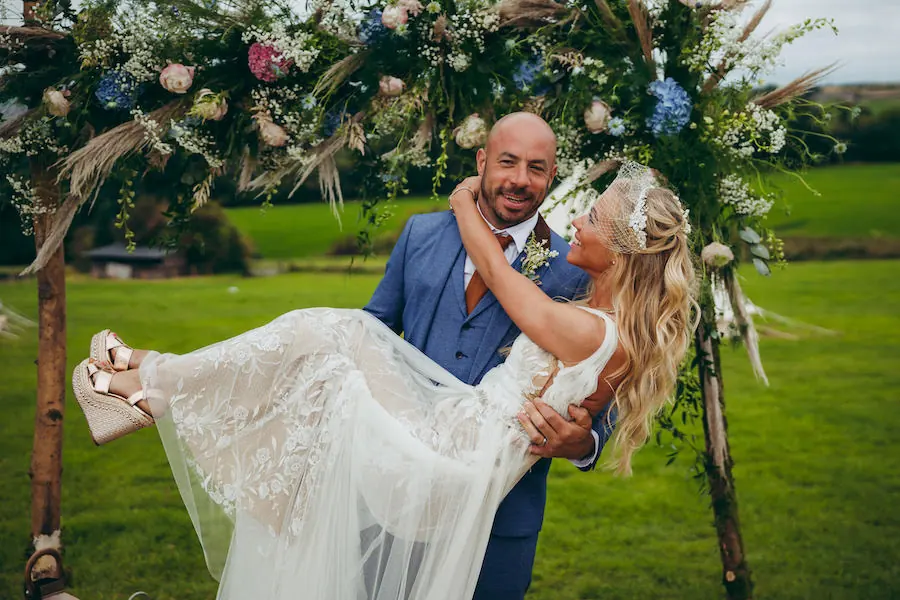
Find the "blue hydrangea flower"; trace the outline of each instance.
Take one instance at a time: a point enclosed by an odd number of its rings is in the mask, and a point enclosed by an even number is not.
[[[650,93],[658,99],[652,115],[647,120],[647,124],[653,133],[657,137],[674,135],[678,133],[689,123],[693,106],[689,94],[671,77],[661,81],[655,81],[651,83],[648,89]]]
[[[543,62],[541,56],[534,55],[520,63],[512,77],[514,83],[517,89],[521,91],[531,90],[533,83],[543,71]]]
[[[368,13],[367,17],[360,25],[359,38],[364,44],[369,45],[376,42],[387,33],[387,29],[382,22],[382,11],[379,9],[374,9]]]
[[[342,123],[345,112],[333,108],[325,113],[323,121],[323,134],[327,137],[334,135]]]
[[[101,79],[95,91],[95,97],[106,110],[125,110],[130,109],[134,106],[138,92],[138,83],[132,75],[124,71],[114,70],[106,73]]]
[[[614,117],[609,120],[608,125],[608,133],[615,137],[620,137],[626,133],[626,123],[624,119],[620,117]]]

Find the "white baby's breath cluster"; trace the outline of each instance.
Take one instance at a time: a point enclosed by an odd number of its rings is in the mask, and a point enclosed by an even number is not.
[[[30,158],[44,152],[50,152],[58,156],[62,156],[68,153],[68,147],[60,144],[54,133],[54,118],[50,116],[43,117],[26,122],[23,126],[18,135],[5,140],[0,141],[0,153],[11,154],[24,154]]]
[[[156,121],[139,109],[135,108],[131,112],[132,117],[142,128],[144,132],[144,139],[150,146],[154,150],[164,156],[172,154],[173,150],[171,145],[163,141],[164,132],[160,123]]]
[[[748,158],[758,151],[774,155],[782,151],[787,141],[787,132],[781,116],[750,101],[742,112],[734,113],[724,112],[719,131],[714,131],[710,137],[711,141],[739,157]],[[710,116],[703,119],[707,125],[716,125]]]
[[[583,136],[584,128],[574,126],[566,122],[559,121],[552,124],[557,137],[557,163],[558,173],[561,178],[568,177],[574,173],[579,164],[582,164],[584,160],[581,156],[581,149],[583,142]]]
[[[317,107],[317,100],[299,85],[273,87],[257,87],[250,92],[253,103],[252,112],[268,112],[272,119],[290,133],[293,140],[308,140],[315,136],[318,120],[312,116]]]
[[[40,200],[36,192],[29,182],[15,175],[7,174],[6,179],[12,189],[11,202],[19,213],[22,225],[22,231],[24,235],[29,235],[33,234],[33,221],[34,217],[42,214],[48,214],[54,211],[52,208],[44,205]]]
[[[308,4],[310,14],[317,14],[320,18],[318,25],[321,29],[338,37],[351,40],[357,36],[358,22],[358,7],[354,6],[352,2],[345,1],[314,0]]]
[[[113,19],[113,30],[109,36],[86,42],[79,47],[79,55],[83,68],[94,67],[112,67],[116,60],[126,59],[120,68],[131,75],[139,82],[155,81],[166,63],[161,54],[161,47],[166,37],[174,34],[167,25],[162,25],[152,7],[146,4],[131,2]]]
[[[223,166],[224,162],[215,152],[215,142],[213,138],[202,133],[195,128],[189,127],[180,122],[172,121],[170,127],[170,132],[176,143],[186,151],[191,154],[197,154],[203,157],[210,168],[217,169]]]
[[[307,72],[318,56],[320,51],[315,45],[313,35],[302,31],[289,32],[285,23],[276,21],[269,30],[264,30],[254,26],[249,27],[242,35],[242,40],[246,43],[258,42],[272,47],[281,54],[276,59],[284,58],[293,62],[293,67],[303,72]]]
[[[766,216],[773,205],[772,201],[753,192],[749,185],[738,175],[734,174],[723,176],[719,183],[719,200],[724,205],[732,206],[736,214],[743,216],[760,218]]]
[[[717,70],[721,67],[728,71],[737,70],[744,81],[756,81],[760,75],[769,73],[782,62],[780,56],[784,47],[805,34],[829,26],[836,32],[833,23],[830,19],[808,19],[774,35],[766,37],[752,36],[743,39],[746,25],[741,19],[741,11],[720,10],[715,12],[705,33],[699,44],[684,51],[683,60],[695,72],[703,72],[709,69]]]
[[[609,76],[605,64],[601,60],[590,57],[585,57],[581,66],[577,66],[572,69],[572,76],[584,76],[597,86],[603,86],[608,82]]]

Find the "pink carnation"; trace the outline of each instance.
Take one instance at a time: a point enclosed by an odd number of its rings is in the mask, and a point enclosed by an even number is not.
[[[286,58],[271,45],[266,45],[256,42],[251,45],[248,54],[248,64],[251,71],[256,78],[262,81],[271,82],[287,74],[288,70],[293,64],[291,60]]]

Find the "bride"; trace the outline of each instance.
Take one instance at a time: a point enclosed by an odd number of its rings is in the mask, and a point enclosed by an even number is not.
[[[590,398],[594,407],[612,401],[618,413],[612,462],[619,473],[630,473],[632,455],[649,437],[652,417],[670,395],[690,337],[694,277],[683,210],[675,194],[657,184],[647,168],[628,164],[588,213],[573,222],[576,234],[567,260],[587,272],[594,282],[583,302],[553,302],[529,279],[512,268],[474,205],[480,178],[468,178],[450,196],[465,247],[485,281],[521,332],[506,360],[474,387],[462,383],[363,310],[319,308],[292,311],[257,329],[182,356],[132,349],[107,329],[93,337],[90,356],[74,372],[72,385],[98,445],[155,422],[212,574],[220,581],[219,598],[350,600],[436,600],[468,598],[473,594],[496,509],[504,496],[538,459],[528,449],[542,437],[529,421],[516,419],[526,401],[540,399],[565,416],[568,404]]]

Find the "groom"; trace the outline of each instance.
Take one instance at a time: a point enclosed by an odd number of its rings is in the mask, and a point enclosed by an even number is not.
[[[451,212],[416,215],[409,220],[390,257],[383,279],[365,308],[459,379],[473,385],[504,359],[502,349],[509,348],[519,332],[480,277],[464,249],[456,222]],[[568,243],[551,230],[537,212],[546,197],[556,173],[556,137],[545,121],[532,113],[512,113],[496,122],[483,149],[479,149],[475,160],[483,182],[477,203],[483,217],[497,236],[511,265],[520,270],[527,249],[542,241],[559,255],[543,262],[535,272],[542,289],[549,297],[571,299],[586,289],[587,275],[567,263]],[[529,585],[546,498],[546,481],[551,457],[567,458],[584,471],[592,469],[610,432],[605,426],[605,411],[592,421],[587,409],[571,406],[569,412],[574,421],[565,420],[543,403],[534,402],[520,415],[534,443],[530,452],[543,457],[509,493],[497,511],[475,595],[476,600],[522,600]]]

